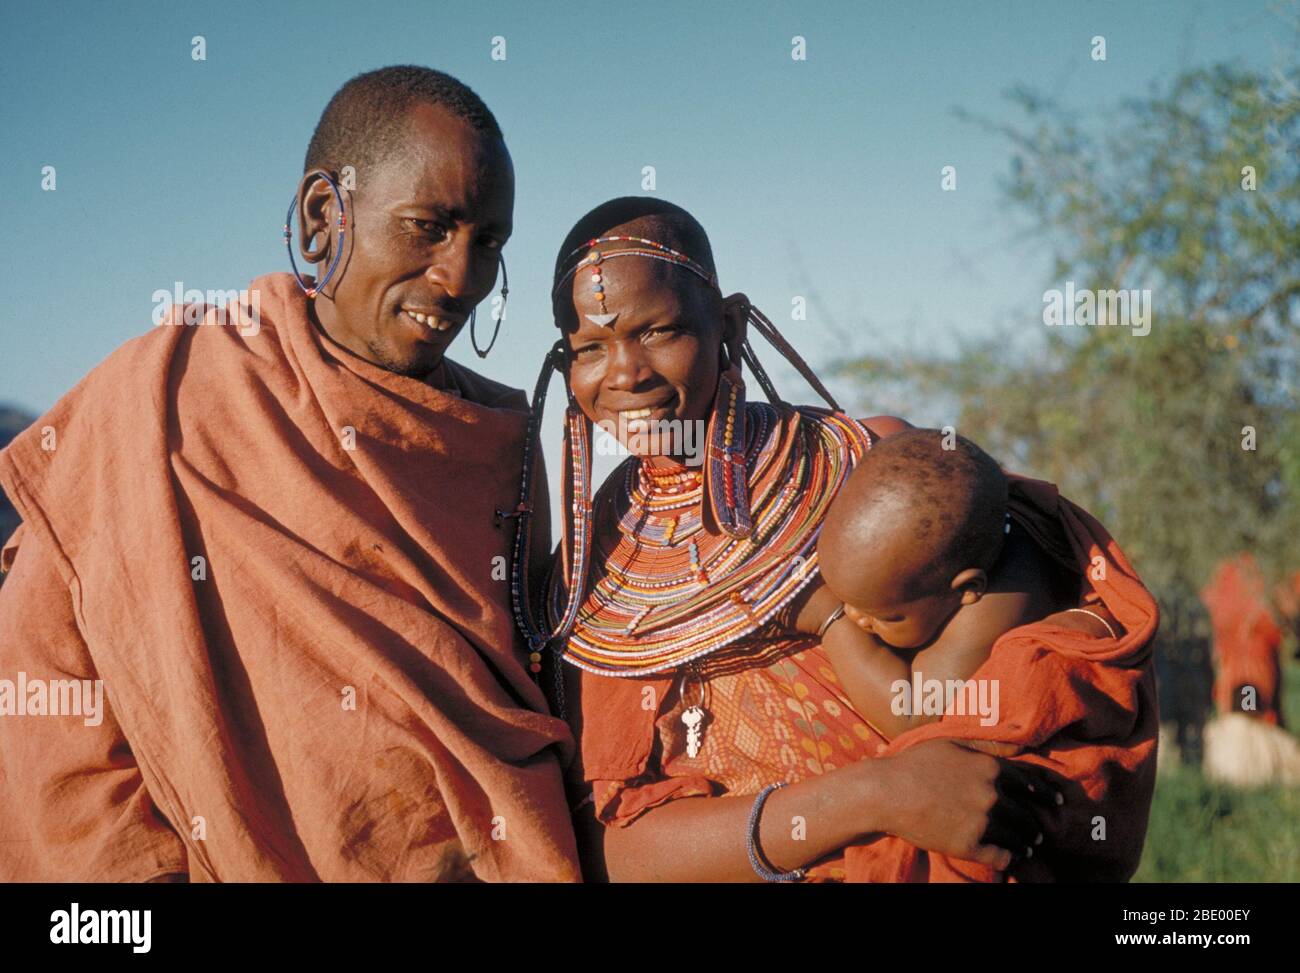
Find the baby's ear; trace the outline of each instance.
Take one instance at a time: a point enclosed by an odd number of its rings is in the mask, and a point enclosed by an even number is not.
[[[987,590],[988,584],[987,573],[981,569],[969,568],[958,573],[953,579],[950,586],[951,590],[960,592],[962,606],[968,606],[977,603]]]

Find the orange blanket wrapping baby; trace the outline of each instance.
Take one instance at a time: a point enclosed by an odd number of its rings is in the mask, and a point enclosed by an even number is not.
[[[497,528],[493,512],[516,504],[527,406],[523,396],[447,361],[427,383],[385,371],[336,348],[309,324],[304,298],[288,274],[254,280],[261,329],[253,329],[247,307],[185,327],[178,307],[166,324],[120,348],[0,455],[0,481],[25,521],[5,551],[8,579],[0,591],[0,680],[101,679],[105,703],[99,723],[73,715],[0,718],[0,880],[131,881],[183,874],[196,881],[577,880],[580,873],[558,764],[572,740],[528,674],[509,608],[508,558],[512,527]]]
[[[1089,590],[1084,602],[1104,605],[1124,629],[1119,638],[1098,638],[1041,621],[1003,634],[973,678],[999,680],[1000,717],[992,726],[982,726],[980,715],[949,716],[898,737],[881,755],[887,756],[927,740],[955,737],[990,741],[1025,748],[1014,760],[1041,768],[1065,796],[1065,805],[1050,812],[1043,845],[1011,873],[1020,881],[1124,881],[1134,874],[1141,855],[1155,781],[1158,715],[1151,647],[1158,623],[1157,604],[1110,535],[1090,514],[1059,495],[1052,484],[1016,477],[1012,478],[1011,515],[1028,528],[1045,550],[1084,574]],[[886,836],[867,845],[847,848],[845,863],[848,881],[998,881],[1004,877],[991,868],[922,851],[896,838]]]

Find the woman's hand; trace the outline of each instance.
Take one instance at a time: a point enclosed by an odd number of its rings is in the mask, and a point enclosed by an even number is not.
[[[1036,810],[1056,807],[1064,802],[1058,791],[1029,769],[947,740],[935,740],[917,745],[894,756],[872,761],[885,777],[882,783],[882,808],[884,830],[920,848],[1005,871],[1016,857],[1029,857],[1044,838]]]
[[[860,760],[773,791],[761,812],[759,846],[778,872],[805,866],[850,845],[886,832],[918,847],[1003,870],[1033,847],[1042,830],[1029,808],[1039,804],[1050,807],[1058,801],[1057,792],[1032,776],[1030,771],[945,740],[923,743],[892,757]],[[651,809],[629,826],[605,829],[604,858],[612,881],[733,882],[758,881],[745,849],[754,797],[728,795],[677,799]],[[806,822],[806,833],[797,834],[790,826],[797,816]]]

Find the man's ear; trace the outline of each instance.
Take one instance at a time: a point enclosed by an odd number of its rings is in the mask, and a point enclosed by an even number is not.
[[[723,299],[722,303],[723,325],[723,342],[733,363],[739,363],[741,359],[741,350],[747,335],[748,317],[750,302],[745,293],[737,292]]]
[[[961,605],[966,606],[973,605],[979,601],[987,590],[988,584],[988,575],[983,569],[968,568],[958,573],[952,580],[949,590],[958,591],[961,595]]]
[[[328,182],[336,176],[318,167],[304,174],[298,188],[299,251],[303,258],[310,263],[320,263],[335,244],[333,230],[337,226],[338,206],[334,191]],[[317,238],[323,235],[324,239],[317,246]]]

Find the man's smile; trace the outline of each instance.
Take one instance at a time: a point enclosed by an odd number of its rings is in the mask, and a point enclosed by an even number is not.
[[[448,316],[446,312],[433,309],[419,309],[408,307],[402,307],[402,314],[425,330],[429,330],[437,332],[449,332],[464,322],[462,316]]]

